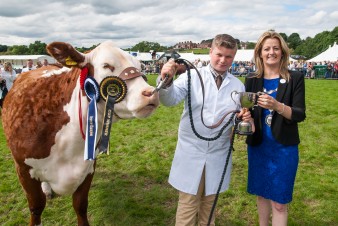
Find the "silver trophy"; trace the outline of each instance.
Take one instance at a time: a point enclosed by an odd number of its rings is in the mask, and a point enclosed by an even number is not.
[[[230,94],[232,99],[237,105],[238,107],[237,111],[241,108],[242,108],[246,111],[247,111],[257,105],[258,96],[262,94],[261,92],[256,93],[250,92],[240,92],[234,91]],[[249,135],[253,134],[252,130],[252,126],[250,122],[248,122],[240,121],[235,131],[237,133],[241,135]],[[234,96],[235,94],[236,98],[234,100]]]

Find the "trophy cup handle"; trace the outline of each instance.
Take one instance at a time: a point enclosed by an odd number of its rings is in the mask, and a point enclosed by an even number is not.
[[[253,105],[252,109],[255,109],[253,108],[258,106],[257,101],[259,96],[264,94],[266,93],[260,91],[256,93],[255,101],[254,102],[254,107]]]
[[[231,98],[234,102],[236,104],[238,103],[234,100],[233,96],[233,92],[234,93],[237,95],[240,93],[236,91],[232,91],[231,94]]]

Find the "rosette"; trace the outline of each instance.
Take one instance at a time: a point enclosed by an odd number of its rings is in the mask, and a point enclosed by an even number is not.
[[[98,126],[97,113],[97,104],[96,104],[99,100],[100,99],[99,90],[99,86],[95,79],[91,77],[87,77],[84,82],[84,89],[87,96],[90,100],[88,107],[87,119],[86,134],[85,146],[84,157],[85,160],[94,160],[95,158],[95,147],[97,139],[97,130]]]
[[[123,100],[126,95],[127,91],[127,86],[125,82],[120,78],[115,76],[110,76],[105,78],[104,78],[100,84],[100,94],[102,98],[106,101],[108,97],[108,95],[114,98],[115,99],[115,103],[117,103]]]

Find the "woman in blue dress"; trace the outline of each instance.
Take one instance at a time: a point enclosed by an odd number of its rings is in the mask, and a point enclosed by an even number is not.
[[[254,119],[255,132],[247,137],[248,151],[248,192],[257,196],[257,204],[260,226],[269,226],[270,216],[272,212],[272,225],[287,225],[288,212],[287,209],[287,204],[291,202],[294,185],[298,164],[298,145],[300,142],[298,130],[298,123],[305,119],[305,92],[304,77],[300,72],[292,71],[288,71],[289,50],[286,43],[280,35],[273,31],[266,31],[259,39],[256,45],[254,53],[254,58],[257,71],[246,78],[245,84],[247,92],[264,92],[265,94],[259,96],[256,107],[250,111]]]

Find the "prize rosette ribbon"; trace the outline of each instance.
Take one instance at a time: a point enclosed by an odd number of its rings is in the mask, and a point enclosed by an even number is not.
[[[84,89],[86,94],[90,101],[89,103],[87,116],[86,137],[85,143],[84,160],[95,160],[95,147],[97,139],[97,130],[98,126],[97,113],[97,102],[98,102],[100,98],[99,91],[99,86],[95,79],[91,77],[87,77],[84,82]]]
[[[109,76],[102,80],[100,84],[100,95],[106,102],[104,113],[103,127],[102,128],[101,139],[98,148],[100,154],[104,153],[109,155],[109,141],[112,122],[113,117],[114,113],[114,104],[119,102],[123,100],[125,96],[127,91],[127,87],[125,82],[121,78],[114,76]]]

